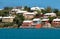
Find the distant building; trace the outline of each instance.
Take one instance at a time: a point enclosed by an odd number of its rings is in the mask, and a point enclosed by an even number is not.
[[[36,18],[32,20],[34,21],[33,22],[32,26],[34,26],[36,28],[41,28],[42,27],[41,20],[40,18]]]
[[[42,11],[40,10],[45,8],[40,7],[32,7],[31,10],[36,11],[34,10],[39,10]]]
[[[28,11],[24,11],[19,9],[13,9],[9,12],[10,14],[10,15],[15,17],[17,13],[18,14],[21,14],[22,15]]]
[[[50,28],[51,26],[50,22],[49,24],[49,19],[43,19],[41,20],[42,22],[42,27],[46,28]]]
[[[48,18],[49,16],[54,17],[56,17],[56,14],[54,13],[46,13],[45,15],[44,13],[44,18]]]
[[[24,19],[30,19],[34,18],[35,14],[34,12],[27,12],[22,15],[26,18]]]
[[[24,20],[22,24],[23,25],[19,27],[21,28],[31,28],[32,26],[32,20]]]
[[[16,14],[21,14],[24,15],[22,14],[27,13],[27,11],[20,11],[22,10],[18,11],[17,10]]]
[[[9,17],[11,16],[7,17],[2,17],[2,22],[13,22],[14,17]]]
[[[13,14],[17,14],[15,13],[21,10],[19,9],[14,8],[10,11],[9,12],[9,13],[15,15]]]
[[[58,19],[53,19],[52,24],[53,27],[60,27],[60,19],[56,18]]]

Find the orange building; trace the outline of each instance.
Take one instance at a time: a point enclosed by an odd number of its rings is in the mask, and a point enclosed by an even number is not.
[[[41,28],[42,27],[40,18],[37,18],[33,19],[33,24],[31,25],[34,25],[36,29],[37,28]]]

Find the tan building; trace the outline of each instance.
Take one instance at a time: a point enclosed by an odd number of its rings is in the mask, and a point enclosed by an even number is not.
[[[14,17],[9,17],[11,16],[7,17],[2,17],[2,22],[13,22]]]
[[[24,19],[30,19],[34,18],[35,14],[36,13],[30,12],[26,12],[28,13],[25,13],[22,15],[26,18]]]

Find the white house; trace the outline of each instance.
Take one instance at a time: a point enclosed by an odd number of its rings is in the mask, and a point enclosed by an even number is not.
[[[22,24],[23,25],[19,27],[21,28],[31,28],[32,26],[32,20],[24,20]]]
[[[40,18],[37,18],[33,19],[33,24],[41,24],[41,19]]]
[[[31,10],[39,10],[42,11],[40,10],[45,8],[40,7],[32,7]]]
[[[24,19],[30,19],[34,18],[35,14],[34,12],[27,12],[22,15],[26,18]]]
[[[20,10],[15,13],[17,14],[23,14],[27,12],[28,11],[22,11]]]
[[[42,22],[42,26],[44,26],[46,22],[49,22],[49,19],[43,19],[41,20]]]
[[[47,28],[51,28],[51,24],[49,23],[49,19],[42,19],[42,27]]]
[[[54,13],[46,13],[45,15],[44,13],[44,18],[48,18],[49,16],[53,17],[54,15],[56,18],[56,14]]]
[[[22,14],[22,15],[28,11],[24,11],[19,9],[13,9],[10,11],[10,15],[15,16],[13,17],[17,16],[14,14]]]
[[[53,19],[52,24],[54,27],[60,27],[60,19],[56,18],[58,19]]]
[[[0,19],[2,19],[2,16],[0,16]]]
[[[20,11],[20,9],[13,9],[10,11],[15,12]]]

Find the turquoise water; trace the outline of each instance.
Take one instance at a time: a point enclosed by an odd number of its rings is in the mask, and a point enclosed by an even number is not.
[[[45,29],[41,28],[43,29],[0,29],[0,39],[60,39],[60,29]]]
[[[60,39],[60,29],[0,29],[0,39]],[[19,6],[26,6],[26,5],[31,7],[34,6],[44,7],[51,6],[52,8],[56,8],[60,9],[60,0],[0,0],[0,8],[2,8],[8,6],[12,7]]]
[[[60,9],[60,0],[0,0],[0,8],[2,8],[6,6],[14,6],[12,7],[19,6],[26,6],[26,5],[31,7],[34,6],[44,7],[51,6],[52,8],[56,8]]]

